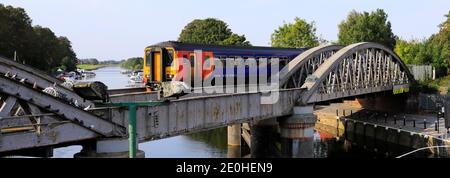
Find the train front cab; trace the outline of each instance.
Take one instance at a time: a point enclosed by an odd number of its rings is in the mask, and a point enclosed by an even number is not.
[[[154,48],[146,48],[144,58],[144,68],[143,66],[144,74],[144,82],[149,89],[153,91],[157,90],[161,87],[161,82],[167,81],[171,81],[175,75],[176,72],[172,66],[173,61],[175,55],[176,56],[174,48],[164,48],[156,47]]]

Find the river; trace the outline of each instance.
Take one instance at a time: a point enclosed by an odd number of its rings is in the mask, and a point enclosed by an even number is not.
[[[229,157],[228,151],[230,150],[227,145],[227,132],[226,128],[217,129],[194,134],[177,136],[159,140],[151,141],[139,144],[139,149],[145,151],[145,158],[220,158]],[[338,138],[331,136],[327,133],[315,130],[315,136],[313,140],[313,149],[311,157],[319,158],[338,157],[364,157],[368,158],[381,157],[390,157],[383,151],[374,152],[351,144],[344,138]],[[128,76],[120,73],[120,67],[105,67],[94,71],[96,76],[87,80],[101,81],[107,85],[109,89],[115,89],[119,88],[132,87],[128,81]],[[68,147],[58,148],[54,150],[54,158],[71,158],[73,155],[81,150],[81,146],[70,146]],[[241,157],[249,154],[249,149],[241,148]],[[295,145],[295,140],[288,141],[288,144]],[[402,149],[399,153],[405,152]]]

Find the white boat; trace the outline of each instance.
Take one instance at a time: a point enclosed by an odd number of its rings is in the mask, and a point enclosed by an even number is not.
[[[121,74],[129,74],[133,71],[130,70],[127,70],[123,69],[122,71],[121,69]]]
[[[69,81],[73,81],[81,79],[81,77],[83,76],[79,75],[79,73],[73,71],[68,73],[64,76],[64,78],[67,82],[67,80]]]
[[[143,77],[139,75],[135,75],[137,76],[131,76],[129,80],[131,83],[143,83]]]
[[[84,78],[93,77],[97,75],[93,72],[89,71],[84,71],[82,74],[82,75]]]

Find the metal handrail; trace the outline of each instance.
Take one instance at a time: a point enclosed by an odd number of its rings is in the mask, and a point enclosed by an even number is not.
[[[409,152],[396,157],[397,158],[401,158],[403,157],[419,151],[432,148],[450,148],[450,145],[443,145],[439,146],[432,146],[419,148]]]

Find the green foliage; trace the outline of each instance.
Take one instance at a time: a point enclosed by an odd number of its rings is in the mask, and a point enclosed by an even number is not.
[[[180,35],[177,41],[190,43],[209,44],[233,45],[246,46],[252,45],[246,39],[244,35],[241,36],[233,33],[226,23],[220,20],[212,18],[205,19],[196,19],[191,22],[185,26]]]
[[[415,40],[407,41],[399,39],[397,42],[394,50],[397,54],[406,64],[423,65],[427,65],[432,63],[432,60],[429,55],[427,51],[428,42],[427,39],[419,40]]]
[[[100,64],[96,65],[92,64],[79,64],[76,66],[78,69],[91,70],[96,70],[103,67],[108,66],[107,64]]]
[[[11,59],[14,55],[15,50],[18,54],[19,62],[23,62],[23,60],[30,56],[28,53],[29,48],[33,46],[33,40],[28,40],[33,38],[33,29],[31,25],[31,20],[26,13],[24,9],[20,8],[15,8],[11,6],[5,6],[2,4],[0,4],[0,50],[0,54]]]
[[[233,45],[246,46],[250,46],[250,43],[247,41],[246,40],[245,35],[240,36],[236,34],[233,34],[218,44],[225,45]]]
[[[141,57],[132,57],[134,58],[130,58],[124,61],[121,65],[122,68],[133,70],[138,70],[143,68],[143,58]]]
[[[393,49],[396,41],[396,37],[393,33],[391,27],[391,23],[387,19],[388,15],[381,9],[378,9],[370,13],[366,12],[360,13],[353,10],[349,14],[346,20],[342,21],[339,25],[338,43],[343,45],[347,45],[360,42],[374,42],[382,44],[386,46],[391,49]]]
[[[63,68],[63,70],[70,71],[75,71],[76,69],[77,68],[75,63],[70,58],[66,56],[66,57],[63,58],[61,62],[61,68]]]
[[[99,60],[95,58],[90,58],[86,59],[80,59],[79,62],[81,64],[88,64],[97,65],[101,62],[97,61]]]
[[[55,70],[59,67],[69,70],[73,70],[76,63],[76,55],[73,51],[70,41],[65,37],[57,37],[50,29],[39,26],[32,27],[31,20],[23,8],[15,8],[11,6],[5,6],[0,3],[0,54],[8,58],[13,58],[16,51],[17,56],[17,61],[37,68],[48,72]]]
[[[450,37],[450,12],[446,16],[447,20],[439,25],[440,29],[438,33],[433,35],[427,39],[419,40],[415,40],[407,41],[399,39],[395,47],[395,51],[399,56],[406,64],[425,65],[433,65],[436,69],[436,76],[443,76],[447,74],[448,69],[450,66],[450,45],[449,41]]]
[[[303,19],[296,17],[294,23],[285,24],[281,26],[272,33],[271,38],[271,45],[275,47],[290,47],[294,48],[309,47],[314,47],[319,45],[319,40],[315,33],[316,31],[315,22],[308,23]]]

